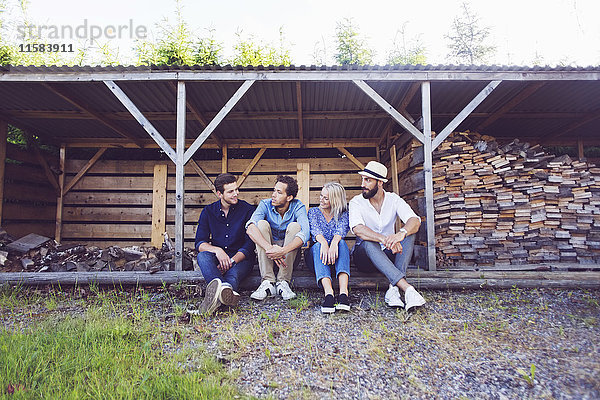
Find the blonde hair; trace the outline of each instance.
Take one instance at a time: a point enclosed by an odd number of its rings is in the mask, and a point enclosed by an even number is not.
[[[322,187],[327,190],[331,207],[335,220],[337,221],[339,217],[343,212],[347,210],[347,204],[346,193],[344,187],[340,184],[336,182],[328,182]]]

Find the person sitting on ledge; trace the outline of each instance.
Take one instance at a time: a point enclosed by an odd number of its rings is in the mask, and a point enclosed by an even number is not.
[[[289,284],[291,279],[295,260],[299,249],[309,240],[309,224],[305,205],[296,198],[298,191],[298,185],[295,178],[285,175],[278,175],[271,198],[262,200],[246,225],[246,233],[256,245],[258,256],[258,262],[262,281],[260,285],[250,296],[253,300],[263,300],[268,296],[281,295],[284,300],[289,300],[296,297]],[[278,265],[279,269],[276,279],[274,271],[274,264]]]
[[[350,311],[350,306],[348,295],[348,284],[350,272],[350,251],[344,239],[349,230],[346,194],[343,186],[336,182],[329,182],[323,186],[320,197],[320,205],[309,210],[308,215],[311,235],[314,243],[305,254],[307,264],[313,263],[318,286],[322,287],[325,293],[325,297],[321,309],[322,313],[332,313],[336,311]],[[332,282],[331,267],[335,268],[336,276],[339,282],[339,294],[337,304],[335,304],[334,293]]]
[[[355,263],[360,271],[367,272],[378,270],[386,276],[390,283],[389,287],[384,297],[386,304],[392,307],[404,307],[407,311],[425,304],[425,300],[406,279],[406,271],[413,252],[415,238],[414,234],[419,230],[421,220],[404,200],[395,193],[387,192],[383,189],[383,185],[387,180],[387,168],[381,163],[374,161],[370,161],[363,170],[358,173],[362,176],[361,190],[362,194],[354,197],[349,203],[349,223],[351,231],[358,237],[353,253]],[[394,225],[397,217],[401,219],[404,225],[396,234]],[[404,302],[399,292],[400,288],[404,293]]]
[[[219,174],[215,180],[214,184],[219,200],[205,207],[200,215],[196,233],[195,246],[198,251],[197,260],[203,276],[208,284],[205,291],[205,297],[199,309],[200,313],[211,314],[223,304],[229,306],[237,306],[240,296],[237,291],[242,280],[248,276],[254,267],[255,255],[255,245],[245,233],[244,227],[254,211],[254,206],[245,201],[238,199],[239,191],[236,177],[230,173]]]

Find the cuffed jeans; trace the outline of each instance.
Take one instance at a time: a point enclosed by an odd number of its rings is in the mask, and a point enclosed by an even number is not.
[[[310,249],[310,253],[312,257],[317,283],[322,288],[321,279],[326,278],[331,279],[331,266],[323,264],[320,257],[321,244],[317,241]],[[350,275],[350,252],[345,240],[340,240],[338,247],[338,257],[336,260],[334,267],[335,267],[336,276],[337,278],[341,272]]]
[[[248,276],[254,267],[254,260],[245,259],[238,263],[236,263],[228,270],[223,273],[218,269],[219,261],[214,253],[207,251],[198,252],[197,258],[198,264],[206,283],[208,283],[215,278],[219,278],[222,282],[226,282],[230,284],[234,291],[238,291],[239,286],[242,280]]]
[[[400,280],[406,276],[406,270],[411,259],[414,247],[415,235],[408,235],[401,243],[403,250],[401,254],[393,254],[391,250],[387,249],[382,250],[379,242],[368,241],[364,241],[353,250],[354,262],[359,270],[363,272],[373,272],[378,270],[384,274],[392,285],[396,285]]]
[[[256,248],[258,255],[258,262],[262,280],[267,280],[271,282],[280,281],[290,282],[296,257],[299,249],[292,251],[286,255],[285,260],[286,267],[280,267],[277,276],[277,280],[275,277],[273,260],[269,259],[266,254],[266,250],[257,245]],[[273,241],[270,224],[265,220],[260,220],[257,224],[258,229],[270,245],[274,243],[280,246],[284,246],[293,241],[296,235],[301,229],[300,224],[296,222],[289,223],[286,230],[285,239],[282,241]]]

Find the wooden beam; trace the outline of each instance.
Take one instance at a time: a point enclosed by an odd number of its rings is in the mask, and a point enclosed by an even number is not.
[[[567,125],[566,127],[560,128],[551,133],[547,135],[541,135],[539,138],[540,141],[562,137],[576,129],[593,121],[600,118],[600,109],[587,113],[585,117],[578,121],[575,121]]]
[[[585,158],[584,153],[584,143],[582,138],[580,136],[577,140],[578,156],[578,157],[580,161]]]
[[[204,181],[206,185],[210,188],[214,195],[218,198],[217,192],[212,181],[210,179],[200,166],[193,159],[189,162],[196,172]]]
[[[235,139],[226,141],[228,149],[285,148],[300,148],[300,144],[297,140],[257,139]],[[123,139],[113,138],[60,138],[68,147],[79,148],[101,147],[118,148],[138,148],[129,141]],[[327,148],[350,147],[375,148],[377,145],[374,139],[351,139],[345,140],[337,138],[305,141],[305,148]],[[209,139],[203,144],[203,148],[218,149],[221,147]],[[144,148],[160,148],[157,143],[151,140],[146,140],[144,143]],[[175,144],[175,140],[167,140],[168,145]],[[193,140],[186,140],[186,145],[190,145]]]
[[[163,137],[141,112],[123,91],[123,90],[112,81],[104,81],[105,84],[123,105],[146,131],[150,136],[175,164],[176,161],[176,153]]]
[[[66,146],[62,145],[59,152],[59,167],[61,172],[58,179],[59,183],[59,194],[57,197],[56,220],[55,227],[55,240],[57,243],[61,243],[62,235],[62,223],[63,205],[64,197],[63,192],[65,181],[66,167]]]
[[[304,148],[304,143],[303,120],[303,112],[302,101],[301,82],[296,82],[297,107],[297,113],[298,129],[300,145],[301,148]]]
[[[437,267],[436,262],[435,235],[435,217],[434,213],[433,184],[432,166],[433,162],[432,156],[433,150],[433,145],[431,136],[431,111],[430,88],[430,82],[423,82],[421,91],[422,93],[422,111],[425,141],[424,144],[424,167],[425,187],[426,209],[427,243],[427,252],[428,266],[430,271],[435,271]]]
[[[175,161],[176,167],[176,185],[175,208],[175,271],[182,271],[183,267],[184,235],[184,229],[185,225],[184,218],[184,207],[185,189],[184,185],[185,169],[185,149],[186,127],[186,90],[184,81],[178,81],[177,88],[177,102],[176,157]]]
[[[167,174],[168,168],[166,164],[156,164],[154,167],[153,190],[152,211],[152,222],[151,245],[157,248],[161,248],[166,230],[166,200],[167,178]]]
[[[52,92],[71,104],[80,109],[95,119],[111,129],[121,136],[130,140],[135,143],[140,147],[139,139],[124,130],[113,122],[107,119],[101,114],[95,111],[87,104],[79,100],[74,99],[70,94],[65,91],[62,85],[47,83],[41,84]]]
[[[184,154],[184,164],[188,162],[208,137],[216,128],[233,108],[255,81],[253,80],[246,80],[237,90],[215,117],[211,121],[202,132],[194,141]]]
[[[237,182],[238,186],[238,188],[242,186],[243,183],[254,167],[258,162],[266,150],[266,148],[261,148],[255,156],[248,166],[244,171],[240,177]]]
[[[88,162],[77,174],[63,189],[63,196],[67,194],[74,186],[85,174],[98,160],[104,153],[108,149],[105,147],[99,149],[96,153]]]
[[[461,123],[465,120],[478,105],[486,99],[489,95],[502,81],[492,81],[476,96],[465,107],[435,138],[432,145],[432,150],[435,150],[454,130]],[[432,118],[430,114],[428,118]]]
[[[362,171],[365,167],[364,164],[354,157],[348,150],[343,147],[337,147],[338,150],[343,154]]]
[[[7,141],[8,125],[6,121],[0,121],[0,226],[2,226],[2,218],[4,198],[4,188],[5,172],[5,168],[7,145]]]
[[[18,119],[55,119],[78,120],[93,120],[97,118],[83,111],[65,110],[12,110],[3,110],[1,116],[13,125],[18,125]],[[346,120],[369,119],[389,119],[391,115],[382,111],[364,111],[356,110],[350,111],[336,110],[310,112],[303,109],[303,120]],[[227,116],[228,120],[244,121],[297,120],[298,115],[296,111],[252,112],[242,111],[238,112],[232,111]],[[582,118],[588,114],[581,112],[552,112],[510,111],[503,115],[513,119],[537,119],[542,118],[565,119]],[[144,112],[147,119],[151,121],[176,121],[176,113],[169,111]],[[118,111],[114,112],[103,112],[97,113],[107,120],[122,121],[131,121],[131,116],[130,112]],[[441,118],[454,117],[456,113],[442,112],[431,113],[433,118]],[[471,116],[481,118],[487,118],[495,114],[493,112],[471,112]],[[398,106],[397,110],[409,120],[415,121],[406,110],[401,110]],[[186,120],[198,120],[197,115],[189,111]],[[208,118],[216,116],[216,112],[208,112],[203,115]],[[32,127],[27,127],[23,129],[31,131]]]
[[[310,163],[298,163],[297,168],[298,196],[296,197],[306,206],[307,210],[310,206]]]
[[[353,82],[385,111],[405,129],[410,133],[422,143],[424,142],[424,138],[422,133],[409,121],[406,118],[370,87],[367,83],[362,80],[354,80]]]
[[[222,154],[222,165],[221,172],[223,173],[227,173],[228,171],[228,148],[227,144],[223,144],[221,148]]]
[[[480,132],[487,127],[503,116],[523,101],[529,97],[546,84],[546,82],[535,82],[528,85],[515,96],[513,97],[499,109],[495,112],[489,116],[478,126],[477,131]]]

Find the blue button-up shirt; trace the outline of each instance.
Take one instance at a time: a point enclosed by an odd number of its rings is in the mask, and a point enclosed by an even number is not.
[[[207,206],[203,209],[199,219],[196,233],[195,246],[197,250],[199,245],[205,242],[209,242],[214,246],[220,247],[231,257],[239,251],[245,255],[247,259],[254,259],[254,254],[255,245],[245,232],[245,225],[251,216],[254,210],[254,206],[243,200],[239,200],[237,204],[230,206],[227,217],[221,208],[221,201],[219,200]]]
[[[253,223],[257,225],[259,220],[266,220],[270,224],[273,240],[284,240],[287,227],[291,222],[298,222],[301,228],[300,232],[295,235],[301,239],[305,245],[308,240],[310,233],[306,207],[299,199],[293,199],[290,203],[289,207],[283,217],[279,213],[272,204],[270,199],[265,199],[261,201],[249,220],[246,224],[246,228]]]

